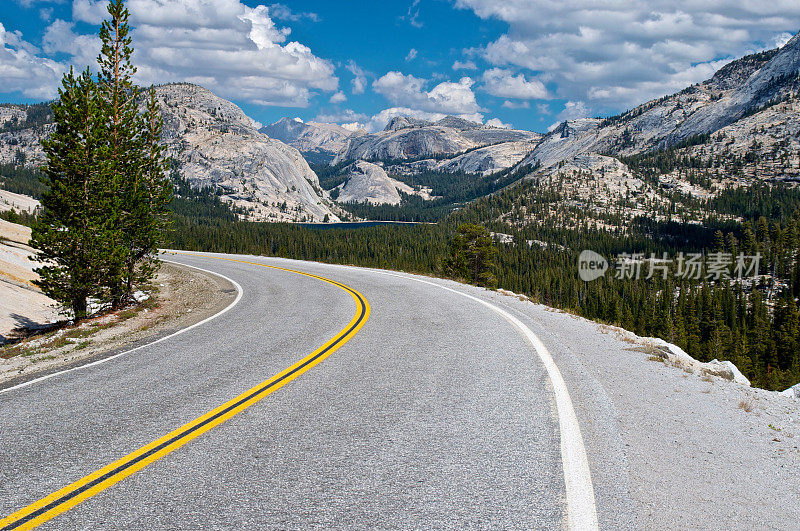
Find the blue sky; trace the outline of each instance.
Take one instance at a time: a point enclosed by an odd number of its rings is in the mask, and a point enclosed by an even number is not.
[[[237,103],[254,119],[265,124],[286,116],[379,129],[395,114],[433,118],[452,113],[488,123],[543,131],[561,119],[612,114],[702,80],[734,57],[784,44],[800,27],[800,2],[773,0],[767,6],[733,0],[698,1],[584,0],[401,0],[380,2],[308,1],[259,2],[250,0],[129,0],[139,82],[143,84],[182,81],[196,82]],[[92,63],[98,48],[96,33],[105,8],[103,0],[2,0],[0,23],[0,101],[31,102],[52,98],[62,73],[71,63],[80,68]]]

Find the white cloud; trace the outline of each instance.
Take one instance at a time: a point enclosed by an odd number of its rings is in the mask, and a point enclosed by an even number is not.
[[[566,102],[563,110],[556,116],[557,120],[555,123],[550,126],[549,130],[551,130],[558,126],[561,122],[582,118],[586,118],[590,116],[590,111],[585,102],[581,101],[570,101],[572,100]]]
[[[341,91],[339,91],[334,94],[331,97],[329,101],[332,103],[336,104],[337,103],[341,103],[347,100],[347,99],[346,95]]]
[[[484,19],[495,18],[509,23],[508,32],[476,51],[493,65],[527,69],[538,73],[536,77],[554,87],[556,97],[590,102],[594,105],[632,106],[648,99],[670,93],[707,78],[726,60],[785,43],[788,34],[800,28],[800,2],[793,0],[777,0],[767,3],[743,2],[739,0],[706,0],[676,3],[672,0],[573,0],[566,2],[547,0],[454,0],[457,7],[471,10]]]
[[[366,73],[363,69],[358,66],[355,61],[349,60],[346,66],[347,70],[355,77],[352,81],[352,93],[357,95],[359,94],[363,94],[365,90],[367,82]]]
[[[778,35],[774,38],[772,42],[772,46],[777,48],[782,47],[794,36],[790,32],[785,32]]]
[[[74,21],[79,21],[86,22],[90,24],[99,25],[108,16],[107,7],[108,3],[103,0],[73,0],[72,8]]]
[[[100,50],[101,44],[99,37],[92,35],[76,35],[73,30],[74,24],[57,18],[53,23],[46,28],[42,40],[43,51],[47,54],[55,54],[61,52],[69,54],[72,58],[72,62],[77,70],[84,70],[89,64],[93,67]]]
[[[405,20],[409,22],[409,24],[416,28],[422,28],[424,24],[419,20],[419,7],[420,0],[413,0],[413,1],[407,11],[407,15],[399,17],[401,20]]]
[[[425,91],[426,80],[403,74],[397,71],[391,71],[373,82],[373,89],[394,104],[413,108],[424,112],[463,115],[477,115],[481,109],[478,104],[471,88],[474,83],[470,77],[463,77],[457,82],[442,82],[435,86],[429,91]]]
[[[540,80],[529,80],[522,74],[513,75],[511,71],[498,68],[494,68],[484,72],[482,77],[483,85],[483,89],[491,95],[505,98],[524,99],[544,99],[549,97],[545,86]]]
[[[464,62],[457,60],[453,63],[452,68],[454,70],[474,70],[478,68],[474,61],[470,60]]]
[[[288,6],[278,3],[269,5],[269,12],[272,18],[282,21],[289,21],[296,22],[303,19],[307,19],[313,22],[319,22],[320,18],[316,13],[310,12],[293,12]]]
[[[497,118],[492,118],[486,122],[486,125],[499,128],[510,129],[512,128],[511,124],[504,123],[500,120]]]
[[[340,124],[341,127],[349,131],[354,132],[359,130],[363,128],[363,127],[360,123],[356,122],[351,122],[353,123],[344,123]]]
[[[383,95],[393,102],[412,102],[416,103],[421,100],[425,100],[426,96],[422,92],[425,80],[409,75],[405,75],[398,71],[391,71],[374,81],[372,85],[375,92]]]
[[[25,97],[40,99],[50,99],[56,96],[59,82],[66,69],[65,65],[46,58],[40,57],[38,48],[23,40],[20,32],[8,32],[0,22],[0,76],[4,92],[21,92]]]
[[[350,122],[350,123],[355,122],[362,123],[368,120],[370,118],[365,114],[356,112],[350,109],[345,109],[345,110],[329,113],[320,114],[315,117],[313,121],[319,123],[338,123],[338,124]]]
[[[67,0],[17,0],[18,3],[23,7],[27,8],[32,6],[36,4],[48,3],[49,4],[63,4]],[[7,0],[5,1],[11,1]]]
[[[127,6],[131,14],[132,35],[134,40],[134,62],[138,68],[134,81],[144,85],[174,81],[186,81],[203,85],[221,96],[255,104],[306,107],[318,91],[337,92],[338,82],[331,62],[316,56],[308,47],[298,42],[287,40],[292,30],[276,25],[272,17],[283,20],[313,19],[310,13],[296,14],[281,5],[249,7],[237,0],[128,0]],[[81,69],[88,65],[94,67],[100,41],[93,35],[74,34],[74,23],[57,20],[47,28],[43,41],[45,53],[65,52],[71,55],[70,63]],[[106,0],[72,0],[73,20],[98,25],[107,16]]]
[[[526,109],[530,108],[530,103],[527,101],[515,101],[505,100],[502,105],[502,107],[510,109]]]
[[[418,53],[418,52],[415,48],[411,48],[407,55],[406,56],[404,61],[409,62],[413,60],[417,57]]]

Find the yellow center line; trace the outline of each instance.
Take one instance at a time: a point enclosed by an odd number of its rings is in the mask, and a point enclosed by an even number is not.
[[[339,282],[309,273],[249,261],[188,253],[177,253],[192,256],[200,256],[276,269],[310,277],[333,285],[348,292],[356,303],[357,308],[354,316],[344,328],[330,340],[313,352],[277,374],[200,417],[114,462],[0,520],[0,531],[32,529],[77,505],[179,448],[195,438],[228,420],[315,366],[352,338],[361,328],[369,316],[370,308],[365,298],[355,290]]]

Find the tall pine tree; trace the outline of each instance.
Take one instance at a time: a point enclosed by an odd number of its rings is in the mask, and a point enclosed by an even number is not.
[[[64,78],[59,92],[60,98],[52,105],[56,129],[42,144],[47,160],[44,171],[48,188],[42,199],[43,214],[33,229],[31,245],[38,250],[37,259],[47,264],[36,270],[40,278],[36,283],[48,295],[73,312],[75,318],[86,317],[88,298],[93,297],[102,300],[107,294],[104,289],[106,276],[113,267],[108,255],[114,231],[113,222],[108,215],[111,205],[105,177],[106,156],[105,127],[106,122],[101,98],[88,70],[76,77],[72,69]]]
[[[108,118],[108,137],[107,184],[115,199],[113,214],[116,228],[114,254],[116,266],[110,276],[112,305],[116,307],[127,302],[130,298],[136,285],[151,279],[158,266],[156,256],[159,242],[166,222],[165,211],[171,197],[171,186],[166,177],[166,166],[160,145],[161,118],[153,92],[143,115],[139,113],[139,92],[131,78],[137,71],[131,60],[133,52],[129,23],[129,14],[123,0],[111,0],[107,8],[110,19],[103,22],[100,32],[102,46],[98,61],[100,69],[98,80]]]
[[[47,158],[46,174],[51,188],[43,199],[44,213],[33,234],[32,244],[39,249],[39,258],[47,264],[38,270],[43,291],[60,302],[78,318],[86,317],[89,297],[115,308],[129,302],[136,286],[152,278],[158,266],[157,253],[167,225],[167,207],[172,197],[172,187],[160,141],[162,121],[153,89],[143,111],[139,111],[139,92],[131,79],[136,70],[130,61],[133,51],[128,23],[129,14],[122,0],[110,0],[108,7],[110,20],[104,22],[100,31],[102,46],[98,60],[100,71],[95,82],[88,70],[77,78],[72,71],[64,78],[59,101],[53,105],[56,131],[43,145]]]

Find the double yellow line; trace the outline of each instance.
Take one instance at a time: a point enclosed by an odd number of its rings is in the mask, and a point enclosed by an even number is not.
[[[354,316],[344,329],[318,349],[269,379],[209,412],[145,446],[18,511],[0,520],[0,531],[31,529],[51,519],[104,490],[186,444],[190,441],[226,421],[291,381],[321,362],[353,337],[365,323],[370,313],[370,308],[365,298],[355,290],[343,284],[330,279],[304,272],[258,263],[219,257],[213,258],[281,270],[317,279],[340,288],[349,293],[355,301],[357,308]]]

